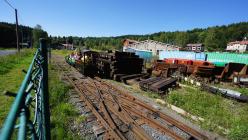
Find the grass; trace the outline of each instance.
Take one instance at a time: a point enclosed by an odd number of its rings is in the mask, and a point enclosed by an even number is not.
[[[65,57],[65,56],[70,54],[74,51],[72,50],[66,50],[62,49],[64,50],[52,50],[52,54],[60,55]]]
[[[75,121],[78,123],[83,121],[85,120],[84,116],[80,116],[74,106],[68,103],[68,99],[69,97],[68,92],[70,88],[69,86],[64,84],[60,79],[59,77],[60,73],[59,72],[55,67],[54,65],[50,65],[49,70],[49,88],[50,96],[51,116],[51,129],[52,139],[82,139],[77,134],[77,133],[71,131],[69,127],[72,122]]]
[[[82,139],[75,133],[70,131],[69,126],[71,122],[75,121],[79,123],[85,120],[84,116],[79,116],[76,109],[72,105],[68,103],[68,93],[69,87],[62,82],[59,77],[60,73],[55,69],[53,65],[49,65],[49,91],[50,95],[51,127],[51,131],[52,139]],[[12,97],[5,96],[3,92],[6,90],[13,92],[17,92],[25,75],[22,71],[23,69],[27,70],[32,60],[34,54],[34,50],[25,50],[20,54],[16,54],[5,56],[0,57],[0,81],[2,82],[0,85],[0,102],[1,100],[0,109],[0,129],[8,113],[12,104],[13,104],[14,98]]]
[[[1,103],[0,106],[0,126],[2,126],[3,122],[7,115],[9,111],[14,99],[13,97],[9,97],[4,95],[4,91],[8,90],[9,91],[13,92],[17,92],[22,81],[25,75],[22,71],[22,69],[27,69],[28,68],[30,63],[31,63],[34,52],[34,50],[26,50],[19,54],[15,54],[11,55],[3,56],[0,57],[0,82],[1,80],[0,89],[0,99]]]
[[[16,67],[20,66],[22,64],[27,64],[31,63],[31,59],[29,58],[32,58],[34,54],[34,50],[30,49],[27,49],[23,50],[20,54],[16,53],[18,54],[13,54],[5,56],[1,56],[0,63],[0,75],[2,75],[8,73],[8,72]]]
[[[235,140],[242,139],[248,139],[248,105],[245,103],[241,103],[234,100],[227,99],[219,95],[214,95],[210,93],[203,91],[198,88],[192,89],[194,88],[184,87],[177,90],[174,90],[168,95],[166,100],[167,102],[179,107],[194,115],[201,117],[206,120],[202,122],[198,122],[202,127],[210,131],[216,132],[222,135],[227,136],[227,138]]]

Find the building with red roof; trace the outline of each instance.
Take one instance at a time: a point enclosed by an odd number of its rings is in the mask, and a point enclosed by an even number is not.
[[[229,42],[227,45],[226,51],[227,49],[227,51],[231,51],[242,52],[240,53],[247,51],[248,51],[248,41],[246,40],[242,40],[244,41],[239,41]]]

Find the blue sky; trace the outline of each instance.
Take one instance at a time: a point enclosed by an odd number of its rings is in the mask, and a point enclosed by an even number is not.
[[[70,36],[68,35],[85,37],[88,36],[116,36],[130,34],[147,34],[162,31],[167,31],[186,30],[196,28],[204,28],[210,26],[220,25],[233,23],[235,22],[248,21],[247,9],[248,0],[9,0],[12,5],[18,9],[19,15],[19,23],[33,27],[37,24],[39,24],[51,35]],[[14,11],[2,0],[0,0],[0,21],[11,22],[11,23],[15,22]]]

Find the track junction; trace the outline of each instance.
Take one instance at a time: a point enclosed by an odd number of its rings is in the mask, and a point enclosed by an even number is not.
[[[174,139],[178,140],[183,139],[214,139],[214,138],[202,132],[187,125],[153,107],[129,93],[128,91],[121,89],[117,86],[103,79],[95,77],[95,78],[86,77],[78,72],[75,68],[60,60],[56,62],[57,66],[63,73],[64,77],[73,87],[78,94],[82,104],[84,104],[93,114],[97,123],[97,127],[94,127],[94,131],[95,135],[98,139],[111,139],[131,140],[135,139],[139,140],[162,139]]]

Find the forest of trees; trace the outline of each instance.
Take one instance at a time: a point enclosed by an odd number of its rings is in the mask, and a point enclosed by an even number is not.
[[[37,46],[39,38],[44,37],[42,38],[47,38],[48,36],[47,32],[41,29],[43,28],[39,25],[37,25],[33,28],[27,26],[19,25],[19,33],[18,31],[19,38],[19,42],[22,43],[28,43],[28,42],[33,44],[33,46]],[[16,29],[15,24],[8,23],[4,22],[0,22],[0,47],[3,48],[11,48],[16,47]]]
[[[105,50],[114,49],[119,50],[122,46],[122,41],[127,38],[136,40],[140,41],[148,39],[148,38],[154,40],[166,43],[174,44],[183,47],[188,43],[203,43],[209,51],[220,51],[225,49],[228,42],[237,40],[239,41],[244,39],[244,37],[248,37],[248,22],[239,22],[241,23],[236,23],[228,25],[218,26],[211,27],[203,29],[198,28],[191,30],[184,31],[166,32],[160,32],[152,34],[142,35],[128,35],[113,37],[78,37],[72,36],[66,37],[54,36],[50,36],[48,41],[53,47],[57,44],[64,43],[72,43],[77,46],[101,50]],[[0,47],[11,46],[15,45],[15,24],[4,23],[0,23]],[[33,44],[37,44],[37,39],[40,37],[47,37],[47,32],[43,31],[40,25],[38,25],[34,28],[27,27],[22,25],[20,28],[19,34],[22,35],[20,41],[21,41],[23,37],[24,42],[31,39]]]
[[[228,42],[239,40],[237,41],[244,40],[244,36],[248,38],[248,22],[239,22],[241,23],[236,23],[228,25],[218,26],[211,27],[203,29],[198,28],[191,30],[186,31],[164,32],[160,32],[152,34],[142,35],[128,35],[113,37],[87,37],[85,38],[68,36],[70,37],[51,37],[51,42],[54,43],[63,42],[63,43],[67,42],[72,43],[72,42],[77,46],[83,46],[87,48],[99,49],[101,50],[114,49],[119,50],[122,46],[122,41],[127,38],[141,41],[143,40],[150,39],[166,43],[174,44],[183,47],[189,43],[203,43],[209,51],[221,51],[225,49]]]

